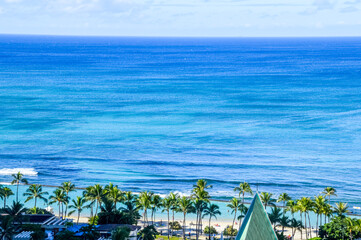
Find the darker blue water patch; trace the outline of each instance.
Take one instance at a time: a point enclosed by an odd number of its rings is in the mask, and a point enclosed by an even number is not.
[[[188,193],[196,179],[204,178],[213,184],[212,194],[219,197],[234,196],[233,188],[241,181],[249,181],[254,189],[276,193],[287,192],[296,197],[305,194],[312,196],[318,194],[326,186],[338,187],[339,200],[357,201],[360,190],[361,118],[361,38],[124,38],[25,36],[0,35],[0,46],[0,181],[8,181],[10,176],[1,174],[3,168],[34,168],[39,175],[29,177],[33,182],[57,184],[70,179],[80,186],[96,183],[106,184],[113,180],[127,190],[151,190],[163,193],[172,190]]]

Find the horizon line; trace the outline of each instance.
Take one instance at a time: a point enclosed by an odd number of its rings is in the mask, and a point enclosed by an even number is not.
[[[139,35],[93,35],[59,34],[40,34],[36,33],[32,34],[24,33],[26,34],[20,33],[0,33],[0,36],[33,36],[56,37],[94,37],[117,38],[360,38],[361,36],[361,35],[355,36],[333,36],[335,35],[323,36],[312,35],[306,36],[286,36],[288,35],[280,36],[198,36],[194,35],[194,36],[190,35],[186,36],[170,36],[162,35],[158,36],[156,35],[152,36],[148,35],[143,36]]]

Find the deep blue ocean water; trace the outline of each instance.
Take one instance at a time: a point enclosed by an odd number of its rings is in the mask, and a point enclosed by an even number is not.
[[[276,193],[287,192],[293,197],[317,195],[326,186],[337,187],[338,199],[358,203],[361,197],[361,38],[127,38],[93,37],[69,37],[2,35],[0,39],[0,182],[10,182],[9,174],[15,168],[22,168],[32,182],[55,185],[70,180],[80,186],[98,183],[105,184],[111,181],[119,185],[125,190],[152,190],[159,193],[167,193],[172,190],[188,193],[198,178],[205,178],[213,185],[212,195],[223,198],[235,195],[232,189],[242,181],[249,181],[254,189]]]

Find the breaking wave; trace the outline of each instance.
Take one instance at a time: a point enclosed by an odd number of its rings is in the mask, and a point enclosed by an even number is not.
[[[1,169],[0,170],[0,175],[10,175],[15,174],[19,172],[26,176],[37,176],[38,174],[38,172],[33,168],[3,168]]]

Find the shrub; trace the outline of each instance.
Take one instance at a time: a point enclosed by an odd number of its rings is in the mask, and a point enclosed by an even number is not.
[[[174,230],[178,230],[182,229],[182,227],[178,221],[174,221],[176,222],[171,222],[169,223],[170,227],[170,229]]]
[[[125,240],[129,237],[130,233],[130,228],[128,227],[119,227],[117,228],[112,232],[111,237],[112,240]]]
[[[223,234],[227,236],[236,236],[238,232],[235,228],[232,228],[232,226],[227,226],[226,229],[225,228]]]
[[[217,230],[212,226],[211,226],[209,231],[209,226],[206,226],[204,230],[204,233],[207,234],[218,234]]]
[[[55,235],[54,239],[57,240],[73,240],[77,239],[75,237],[75,233],[71,231],[67,230],[64,230],[59,232]]]

